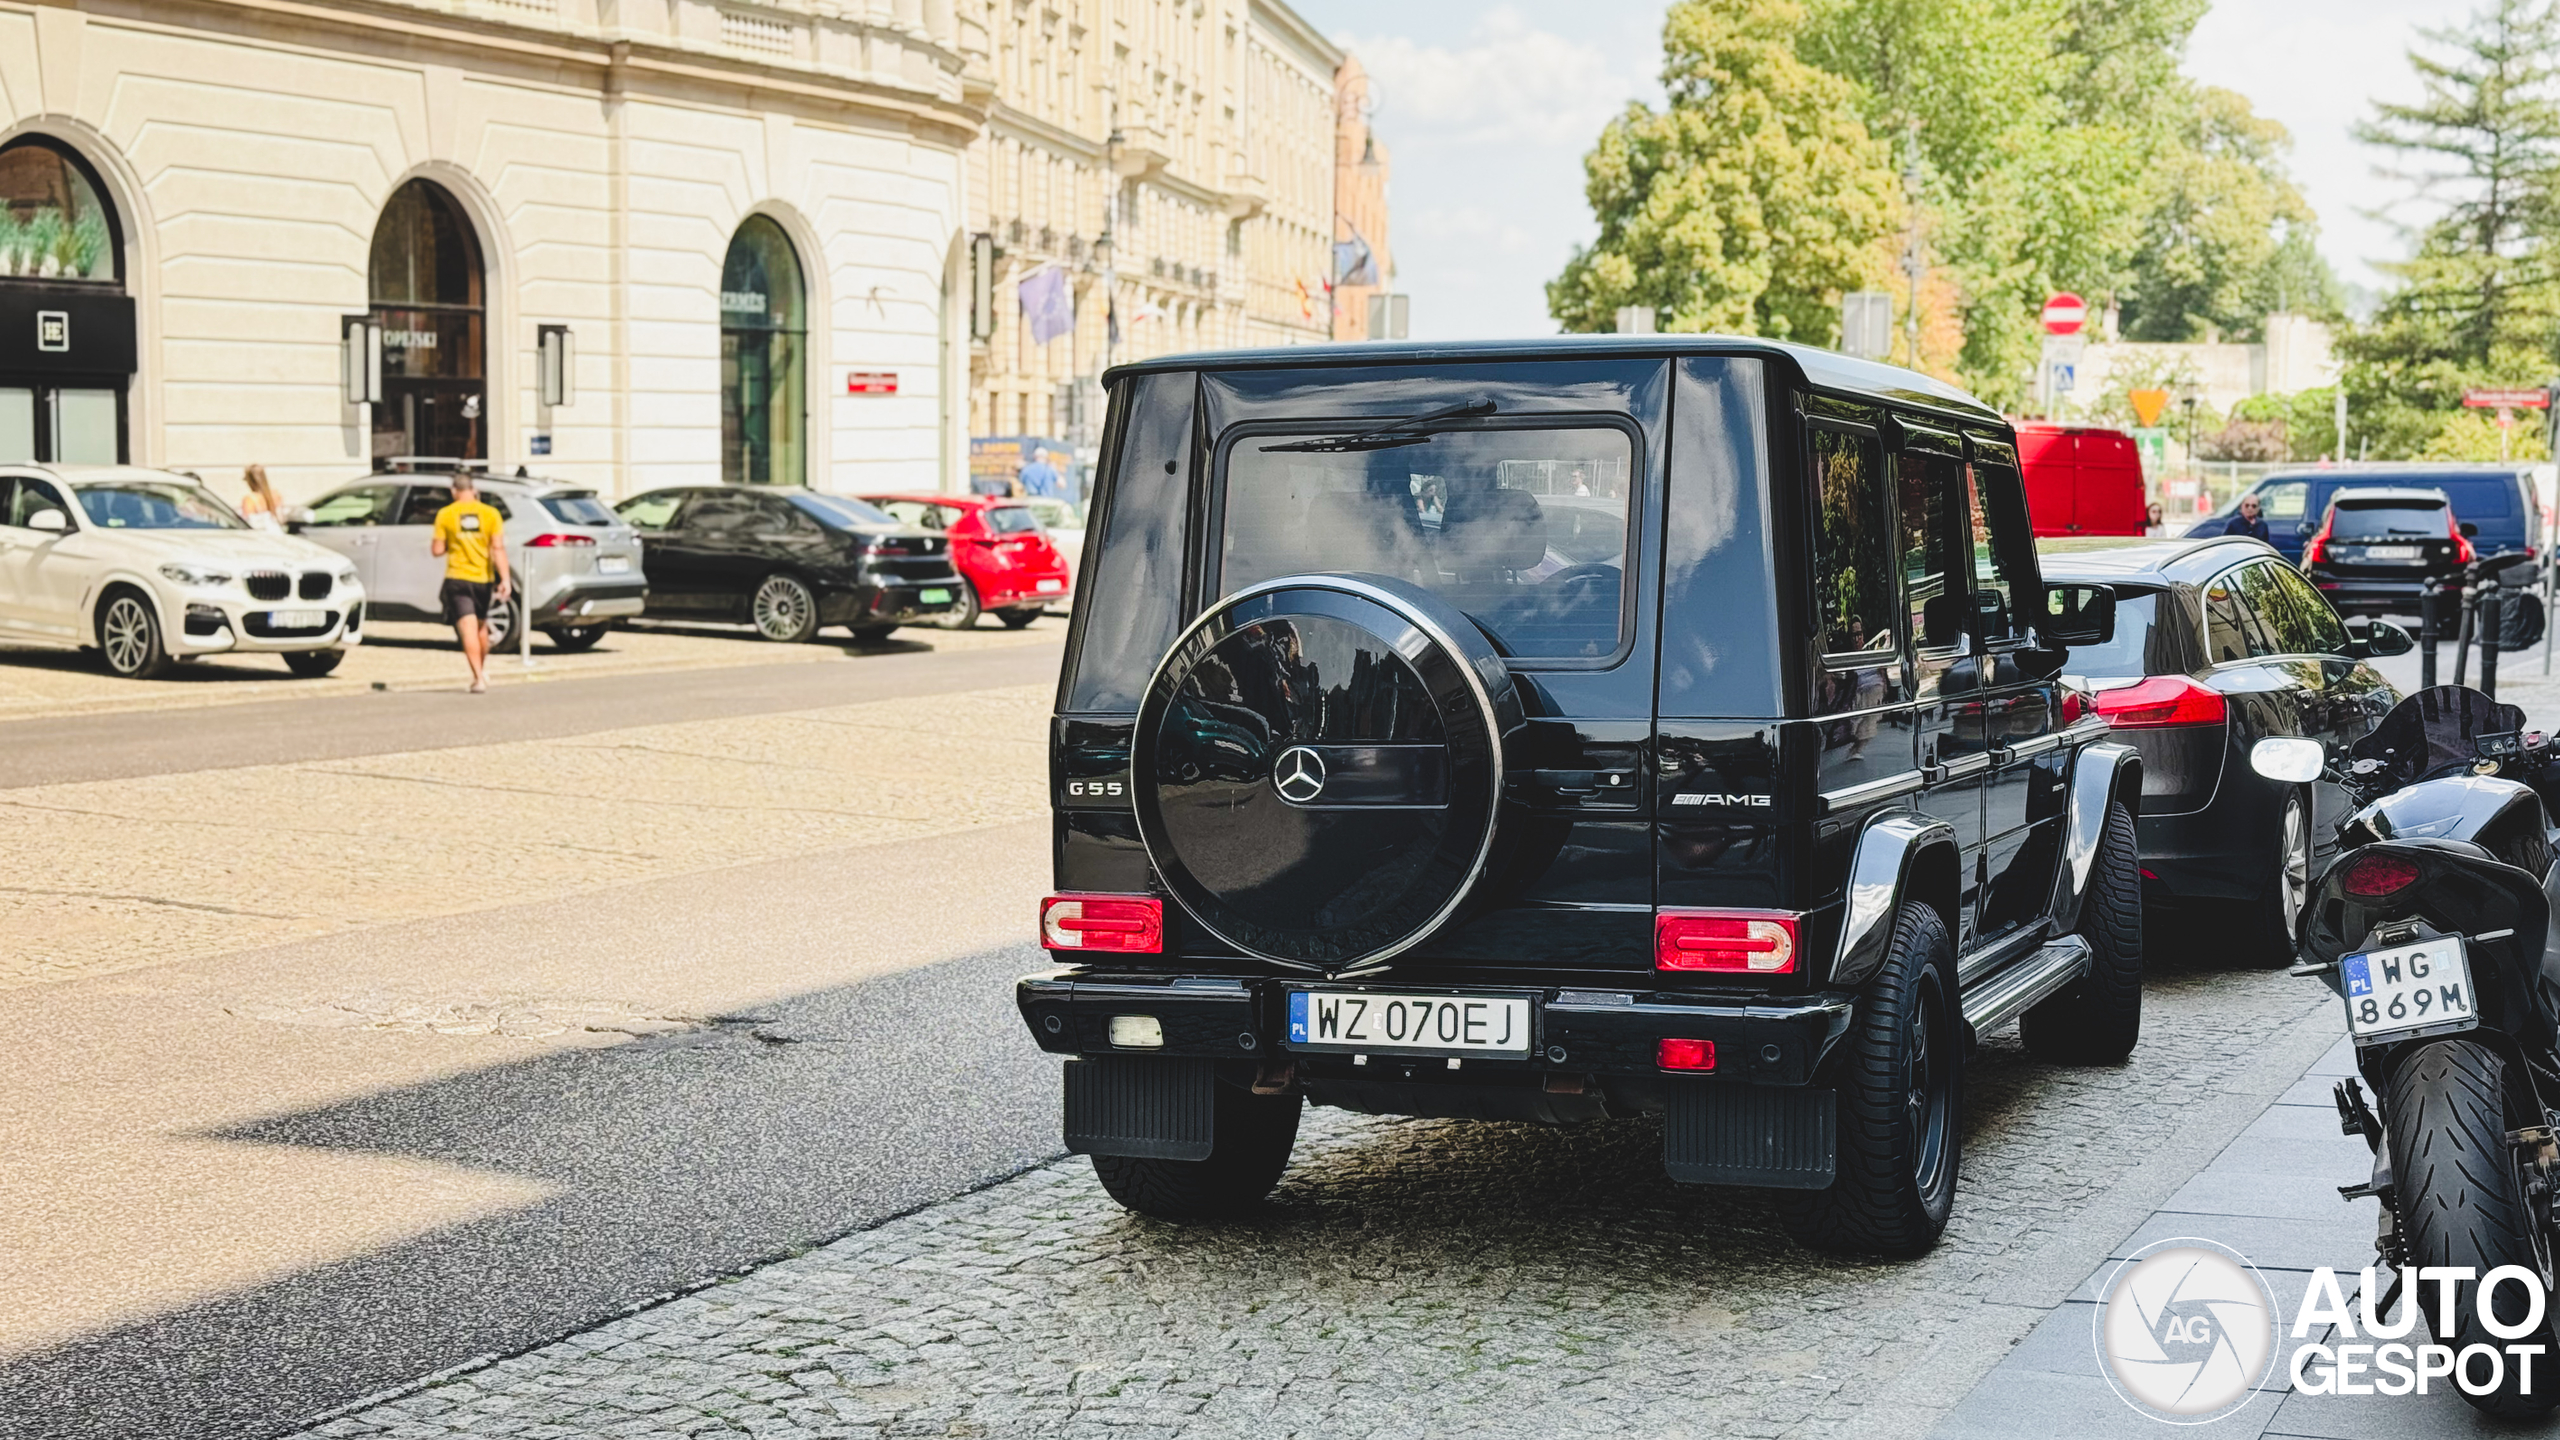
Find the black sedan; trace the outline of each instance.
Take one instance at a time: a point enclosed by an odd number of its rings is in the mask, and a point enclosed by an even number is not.
[[[2282,786],[2255,775],[2248,762],[2249,747],[2266,736],[2301,736],[2341,745],[2362,736],[2398,698],[2393,688],[2365,660],[2408,651],[2408,633],[2377,619],[2346,620],[2274,549],[2254,539],[2222,537],[2083,550],[2067,542],[2042,556],[2046,579],[2110,584],[2118,595],[2116,636],[2108,646],[2072,648],[2067,671],[2095,692],[2096,709],[2144,759],[2144,785],[2139,828],[2146,901],[2162,908],[2233,906],[2245,946],[2267,964],[2288,960],[2311,874],[2332,849],[2347,800],[2334,783]]]
[[[769,641],[798,642],[812,639],[823,625],[844,625],[857,640],[877,640],[900,624],[923,620],[954,608],[962,591],[944,538],[909,526],[858,500],[797,489],[697,486],[653,490],[621,502],[617,511],[641,536],[650,587],[645,617],[748,623]]]

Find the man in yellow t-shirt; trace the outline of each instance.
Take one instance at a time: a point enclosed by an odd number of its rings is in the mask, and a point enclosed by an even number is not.
[[[452,484],[454,500],[435,515],[430,553],[443,558],[447,567],[441,593],[443,617],[453,625],[471,670],[470,694],[486,692],[486,623],[494,605],[506,604],[512,583],[503,539],[503,516],[479,498],[474,477],[467,472],[455,474]]]

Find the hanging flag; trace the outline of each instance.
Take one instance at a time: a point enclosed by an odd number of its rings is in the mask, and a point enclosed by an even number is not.
[[[1293,277],[1294,290],[1301,310],[1301,319],[1311,319],[1313,314],[1310,291],[1304,276]]]
[[[1334,283],[1345,286],[1377,286],[1379,282],[1374,252],[1354,225],[1349,241],[1335,243],[1333,247],[1334,267]]]
[[[1035,344],[1045,344],[1072,331],[1074,324],[1074,306],[1065,268],[1049,264],[1019,283],[1018,295],[1027,319],[1030,336]]]

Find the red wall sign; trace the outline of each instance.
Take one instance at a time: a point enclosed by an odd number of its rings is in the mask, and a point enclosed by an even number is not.
[[[847,393],[859,395],[868,394],[898,394],[899,385],[897,371],[871,372],[856,371],[848,374]]]
[[[2547,408],[2550,400],[2549,392],[2540,388],[2488,388],[2465,390],[2462,403],[2468,408]]]

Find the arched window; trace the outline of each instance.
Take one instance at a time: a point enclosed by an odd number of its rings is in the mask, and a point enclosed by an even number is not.
[[[772,219],[751,215],[734,236],[724,264],[721,294],[722,416],[722,465],[724,482],[753,484],[806,484],[806,300],[799,260],[786,234]]]
[[[0,461],[120,462],[126,458],[126,391],[136,363],[133,305],[122,289],[122,229],[94,171],[75,151],[47,137],[28,135],[0,147],[0,314],[25,317],[0,336]]]
[[[370,262],[371,316],[382,329],[383,372],[382,397],[373,407],[372,436],[374,457],[425,456],[487,459],[484,277],[480,245],[466,216],[448,191],[426,180],[412,180],[396,191],[386,205],[373,238]]]

